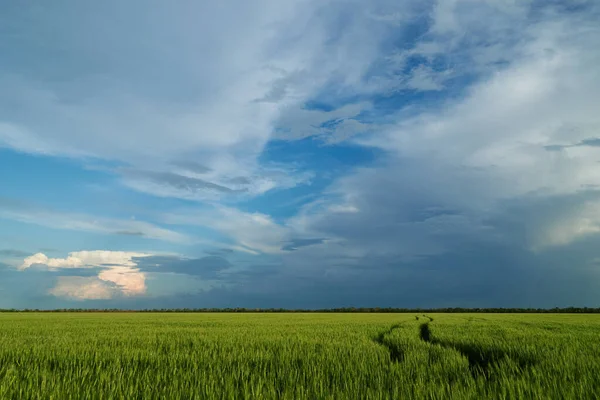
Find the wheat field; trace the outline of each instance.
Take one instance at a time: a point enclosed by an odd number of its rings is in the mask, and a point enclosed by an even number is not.
[[[600,317],[592,315],[472,314],[327,314],[127,313],[0,313],[0,399],[7,399],[419,399],[511,399],[515,398],[564,399],[600,399]]]

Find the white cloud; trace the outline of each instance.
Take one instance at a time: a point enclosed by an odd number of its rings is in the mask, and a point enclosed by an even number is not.
[[[145,277],[145,273],[141,272],[137,269],[125,266],[114,266],[116,267],[111,267],[99,273],[98,278],[99,279],[106,282],[111,282],[115,284],[125,296],[143,295],[146,291]]]
[[[20,267],[21,270],[28,268],[32,265],[37,264],[42,264],[46,265],[52,269],[69,268],[81,268],[104,267],[113,265],[117,266],[132,267],[137,265],[133,260],[134,257],[145,257],[152,254],[143,253],[118,251],[100,250],[93,251],[78,251],[69,253],[68,257],[64,258],[48,258],[44,253],[38,253],[24,259],[23,263]]]
[[[591,50],[600,39],[600,30],[577,21],[542,24],[532,27],[530,34],[536,38],[522,46],[523,57],[472,88],[462,101],[450,103],[436,113],[428,112],[406,119],[383,135],[363,142],[381,147],[424,162],[452,166],[462,166],[480,170],[494,184],[485,186],[485,193],[493,198],[512,197],[538,190],[545,190],[553,194],[573,193],[585,186],[595,184],[600,178],[595,149],[569,148],[561,152],[548,152],[544,146],[567,143],[576,143],[599,134],[600,122],[595,105],[600,103],[600,74],[596,66],[600,59],[600,52]]]
[[[82,263],[80,259],[73,257],[69,257],[65,259],[49,259],[45,254],[41,253],[37,253],[33,255],[25,258],[19,269],[23,270],[28,268],[33,265],[40,264],[46,265],[51,268],[74,268],[81,267]]]
[[[75,157],[90,157],[113,161],[138,169],[174,173],[173,162],[199,161],[211,170],[203,176],[208,182],[228,187],[227,180],[233,177],[246,178],[250,183],[243,186],[247,195],[258,195],[270,189],[303,181],[275,179],[259,165],[257,159],[285,110],[299,110],[333,78],[347,86],[357,85],[372,61],[379,56],[378,43],[391,31],[389,27],[370,18],[364,4],[306,0],[285,1],[263,0],[258,2],[196,3],[147,7],[133,3],[108,2],[101,10],[92,5],[70,6],[68,14],[59,7],[25,7],[1,17],[0,22],[8,27],[8,33],[0,44],[7,49],[11,62],[0,67],[0,145],[26,152]],[[199,187],[192,193],[125,175],[124,183],[134,189],[171,197],[213,198],[214,194],[209,186]],[[46,62],[24,55],[41,54],[46,51],[62,55]],[[348,137],[362,127],[345,123],[340,126]],[[348,24],[340,19],[348,6],[356,11]],[[312,131],[310,120],[292,127],[296,139],[302,126]],[[323,120],[325,113],[313,120]]]
[[[49,294],[58,297],[62,297],[75,300],[104,300],[113,298],[114,294],[114,288],[97,278],[91,277],[59,277],[56,286],[49,291]]]
[[[594,201],[586,201],[577,205],[574,209],[560,210],[550,216],[540,223],[540,226],[535,229],[533,233],[531,248],[536,251],[540,251],[551,247],[567,245],[579,239],[592,235],[600,233],[600,202]]]
[[[216,206],[202,210],[188,209],[170,213],[163,216],[165,222],[171,224],[193,225],[207,227],[227,236],[233,239],[238,246],[247,251],[275,254],[282,252],[281,248],[283,243],[291,238],[292,233],[290,229],[277,223],[267,215],[259,213],[247,213],[234,208],[222,206]]]
[[[50,258],[41,252],[25,258],[19,269],[24,270],[39,264],[47,266],[49,270],[54,271],[73,268],[101,268],[97,277],[60,276],[55,287],[48,292],[54,296],[85,300],[94,299],[108,299],[117,296],[131,296],[142,295],[146,293],[145,274],[138,269],[134,258],[152,256],[147,253],[101,250],[70,252],[67,258]]]
[[[549,197],[574,196],[597,187],[600,177],[600,148],[585,140],[600,137],[600,114],[596,111],[600,100],[600,50],[600,28],[590,15],[550,14],[524,27],[518,12],[513,29],[506,38],[498,34],[511,27],[510,18],[502,22],[471,19],[457,11],[439,26],[440,32],[454,31],[473,32],[490,26],[486,36],[494,39],[510,57],[510,62],[496,67],[467,90],[463,96],[452,99],[434,108],[401,110],[396,123],[367,138],[355,139],[355,143],[377,147],[388,152],[387,163],[381,167],[359,169],[334,183],[327,192],[336,199],[307,205],[293,222],[299,229],[346,242],[348,247],[365,255],[393,255],[396,259],[441,253],[453,250],[460,243],[484,240],[508,240],[516,232],[505,232],[493,218],[501,219],[505,202],[516,202],[527,197],[539,200]],[[581,211],[573,212],[569,209],[556,209],[541,222],[532,223],[526,211],[520,217],[518,228],[527,230],[529,243],[520,243],[523,247],[536,248],[563,245],[599,232],[593,206],[586,206],[582,197],[579,204]],[[468,50],[473,57],[480,52],[480,45]],[[518,31],[523,34],[520,40],[512,41]],[[547,146],[559,145],[558,150],[550,151]],[[345,209],[357,210],[352,213],[339,213]]]

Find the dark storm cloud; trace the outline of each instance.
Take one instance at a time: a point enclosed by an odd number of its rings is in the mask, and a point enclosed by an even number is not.
[[[356,261],[360,268],[349,270],[345,267],[339,271],[301,277],[296,272],[280,267],[257,267],[237,278],[244,284],[233,289],[218,288],[190,297],[197,304],[214,304],[220,306],[318,308],[350,306],[433,307],[548,307],[573,305],[580,306],[592,304],[600,287],[598,271],[588,262],[592,247],[600,245],[600,240],[596,239],[591,242],[574,244],[560,251],[550,251],[540,254],[534,254],[526,250],[494,244],[486,245],[477,244],[465,245],[443,255],[427,257],[413,262],[402,262],[393,257],[365,257]],[[170,301],[185,304],[184,298]]]

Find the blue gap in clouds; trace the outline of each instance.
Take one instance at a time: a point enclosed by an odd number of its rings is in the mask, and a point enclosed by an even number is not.
[[[188,201],[155,197],[125,188],[118,181],[118,176],[109,169],[115,165],[103,165],[94,160],[83,160],[26,154],[7,150],[0,150],[0,171],[2,171],[2,196],[11,198],[54,210],[75,213],[97,214],[114,218],[128,218],[134,215],[142,215],[148,210],[166,209],[189,205]],[[87,168],[86,164],[100,165],[99,169]]]
[[[92,183],[96,185],[107,185],[111,179],[105,172],[85,169],[79,163],[72,159],[28,154],[0,148],[0,171],[2,171],[2,196],[25,201],[32,204],[39,204],[73,211],[77,209],[79,205],[89,200],[86,194],[86,185]]]
[[[325,145],[317,139],[311,138],[307,138],[297,141],[291,141],[275,140],[268,143],[259,159],[262,165],[276,164],[293,165],[300,171],[311,171],[315,174],[310,183],[283,190],[275,189],[266,193],[261,196],[237,205],[238,208],[246,212],[258,212],[267,214],[280,222],[296,214],[301,206],[314,200],[337,178],[348,174],[356,167],[373,165],[383,153],[379,150],[346,143],[334,145]]]

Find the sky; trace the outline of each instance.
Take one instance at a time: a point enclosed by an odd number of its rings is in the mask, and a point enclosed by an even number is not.
[[[278,307],[291,308],[369,307],[539,307],[600,306],[600,2],[593,0],[330,0],[118,1],[86,2],[58,0],[0,3],[0,308],[128,308]]]

